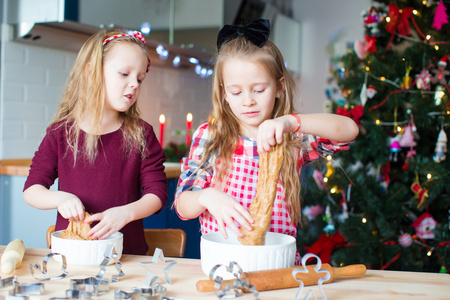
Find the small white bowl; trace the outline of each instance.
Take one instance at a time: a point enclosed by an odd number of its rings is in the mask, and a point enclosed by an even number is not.
[[[244,272],[293,267],[295,262],[296,250],[296,239],[291,236],[279,233],[267,232],[265,245],[256,246],[240,244],[235,233],[231,231],[227,231],[229,239],[225,239],[220,232],[215,232],[202,235],[200,249],[202,271],[209,277],[211,269],[216,265],[221,264],[227,266],[233,261],[237,262]],[[221,268],[216,271],[215,276],[219,275],[225,279],[232,279],[233,275],[225,271],[225,268]]]
[[[108,245],[112,243],[118,256],[117,259],[121,258],[123,247],[123,234],[119,232],[114,233],[109,237],[103,240],[82,240],[64,239],[59,237],[62,231],[52,232],[51,243],[52,252],[62,254],[65,256],[68,265],[87,266],[98,266],[103,260],[105,256],[104,255]],[[55,260],[61,261],[61,257],[55,256]],[[109,263],[113,263],[112,259]]]

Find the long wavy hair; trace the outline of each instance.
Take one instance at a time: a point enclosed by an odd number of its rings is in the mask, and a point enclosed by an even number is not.
[[[269,40],[260,48],[251,43],[244,37],[238,37],[223,44],[215,59],[215,65],[213,87],[213,109],[208,122],[211,133],[209,140],[205,147],[205,152],[199,165],[204,165],[208,159],[218,154],[218,178],[220,182],[232,167],[232,156],[237,146],[239,134],[239,124],[237,119],[224,98],[223,67],[226,62],[235,58],[258,64],[277,82],[277,89],[282,89],[281,83],[284,79],[285,90],[275,102],[272,118],[283,116],[294,112],[293,101],[294,97],[297,93],[295,82],[285,66],[283,57],[279,50],[273,42]],[[282,168],[282,182],[285,192],[285,196],[292,222],[300,222],[301,205],[300,200],[300,180],[297,166],[299,153],[298,140],[290,133],[285,133],[283,139],[284,160]]]
[[[112,48],[122,43],[130,43],[138,45],[146,56],[148,55],[145,45],[138,38],[127,36],[113,39],[104,45],[104,40],[115,35],[123,34],[124,30],[117,29],[104,29],[91,36],[84,44],[80,50],[66,83],[65,91],[61,102],[53,118],[47,128],[55,124],[59,126],[65,126],[67,141],[70,149],[73,153],[75,163],[79,154],[91,163],[96,159],[100,136],[99,131],[101,118],[104,110],[106,95],[103,72],[103,65]],[[119,118],[123,123],[121,128],[125,142],[124,148],[126,153],[130,153],[134,149],[138,148],[142,155],[146,145],[144,134],[136,101],[126,112],[119,112]],[[83,120],[87,120],[91,132],[86,132],[84,140],[80,140],[80,125]]]

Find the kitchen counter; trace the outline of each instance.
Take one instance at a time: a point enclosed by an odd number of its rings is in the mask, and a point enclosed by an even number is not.
[[[31,164],[31,159],[9,159],[5,160],[0,160],[0,175],[21,176],[28,176],[29,168]],[[180,163],[169,162],[165,163],[165,167],[166,165],[165,172],[168,179],[173,178],[178,178],[181,172],[180,167]]]
[[[420,299],[449,299],[450,291],[450,278],[449,274],[391,271],[367,270],[366,274],[358,277],[338,277],[332,283],[324,284],[323,289],[327,299]],[[200,260],[192,259],[168,258],[173,259],[178,263],[168,272],[173,285],[160,282],[167,290],[166,296],[178,299],[218,299],[214,292],[200,293],[196,291],[196,281],[207,279],[201,269]],[[114,299],[114,290],[119,289],[130,292],[133,287],[140,287],[144,286],[147,273],[147,269],[138,262],[151,262],[151,256],[123,255],[120,260],[123,265],[122,270],[125,275],[118,282],[109,284],[109,291],[98,299]],[[98,267],[67,267],[68,275],[62,280],[44,281],[45,294],[40,296],[30,296],[30,299],[48,299],[52,297],[65,297],[65,291],[69,289],[70,279],[81,279],[89,277],[95,277],[99,271]],[[18,276],[19,283],[33,283],[40,282],[31,276],[29,264],[42,263],[43,258],[51,251],[47,249],[26,248],[24,260],[20,266],[13,274]],[[298,288],[260,292],[259,299],[294,299]],[[48,266],[49,274],[40,276],[60,275],[60,264],[51,259]],[[162,269],[168,265],[161,262],[150,267],[156,276],[164,278]],[[315,293],[316,297],[321,298],[318,286],[307,286],[299,299],[303,299],[310,288]],[[111,265],[106,268],[105,278],[109,278],[116,273],[115,266]],[[0,288],[0,297],[8,295],[12,287]],[[252,294],[246,294],[236,299],[256,299]],[[4,252],[5,246],[0,246],[0,253]],[[3,279],[9,277],[0,273]]]

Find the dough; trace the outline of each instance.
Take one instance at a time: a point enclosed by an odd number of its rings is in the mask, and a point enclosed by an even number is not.
[[[239,242],[244,245],[264,245],[266,232],[269,228],[272,216],[273,206],[276,195],[277,185],[280,175],[281,168],[283,164],[283,144],[277,144],[272,151],[260,156],[259,163],[259,170],[258,179],[255,197],[250,205],[249,211],[255,222],[252,224],[253,230],[249,231],[242,226],[241,230],[244,235],[244,238],[238,238]]]
[[[71,220],[70,219],[67,229],[61,232],[60,238],[68,239],[87,240],[95,240],[92,238],[87,236],[87,234],[91,228],[90,223],[78,222]],[[89,213],[85,212],[85,219],[89,217],[90,215]]]

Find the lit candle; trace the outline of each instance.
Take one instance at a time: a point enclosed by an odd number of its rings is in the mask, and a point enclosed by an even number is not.
[[[187,120],[186,125],[186,146],[189,147],[190,145],[191,139],[192,121],[193,117],[191,113],[188,113],[186,119]]]
[[[165,117],[162,113],[159,118],[160,126],[160,136],[159,140],[161,147],[163,147],[164,141],[163,142],[164,138],[164,133],[165,121]]]

